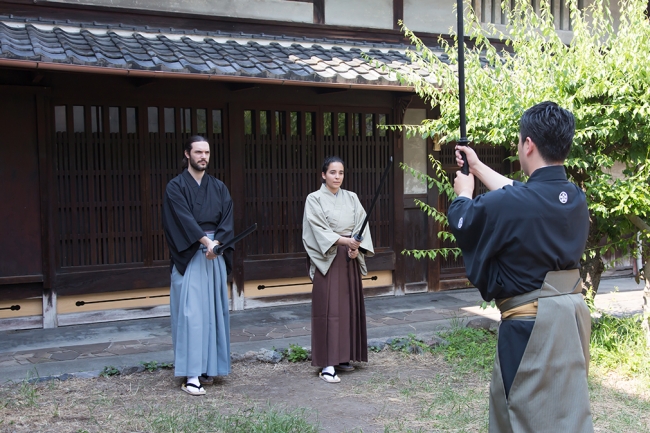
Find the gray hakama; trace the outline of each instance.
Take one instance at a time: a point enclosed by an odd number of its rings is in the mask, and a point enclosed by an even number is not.
[[[548,272],[541,290],[520,295],[498,303],[502,313],[512,308],[537,301],[537,313],[531,333],[507,396],[503,376],[501,353],[506,357],[509,353],[497,350],[490,389],[489,433],[555,433],[559,432],[588,433],[594,432],[589,404],[588,380],[589,346],[591,318],[581,291],[579,270]]]
[[[230,356],[230,338],[229,305],[227,293],[227,276],[225,263],[222,255],[211,261],[205,257],[206,248],[201,246],[190,261],[184,275],[180,274],[174,266],[171,277],[170,304],[175,370],[175,376],[199,376],[204,373],[210,376],[228,375],[231,371]],[[213,234],[206,235],[213,240]]]

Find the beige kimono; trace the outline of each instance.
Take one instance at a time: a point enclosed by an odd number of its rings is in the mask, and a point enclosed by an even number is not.
[[[323,274],[327,273],[336,255],[336,243],[340,236],[350,237],[357,233],[365,219],[366,213],[355,193],[342,189],[335,195],[323,184],[319,190],[309,194],[306,201],[303,220],[303,244],[309,256],[311,264],[309,274],[312,281],[316,268]],[[362,236],[363,240],[360,246],[360,253],[357,258],[361,274],[366,276],[367,272],[365,257],[373,257],[374,251],[368,224]]]

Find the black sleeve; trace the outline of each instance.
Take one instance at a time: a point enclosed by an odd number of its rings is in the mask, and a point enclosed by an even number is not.
[[[503,204],[503,190],[497,190],[478,196],[472,200],[462,197],[455,199],[450,206],[447,214],[451,232],[454,234],[458,245],[462,252],[468,279],[479,289],[483,298],[488,301],[497,297],[503,288],[503,284],[500,280],[497,259],[499,251],[507,241],[507,224],[502,224],[499,217],[499,209],[507,209]]]
[[[180,274],[184,275],[187,265],[200,246],[199,241],[205,234],[196,221],[187,203],[187,200],[178,179],[174,179],[168,185],[166,189],[163,205],[162,216],[163,226],[171,258],[170,267],[170,271],[175,266]]]
[[[168,238],[176,250],[180,252],[186,250],[201,239],[205,234],[204,230],[198,224],[188,204],[187,199],[179,183],[172,181],[167,185],[163,210],[163,219]]]

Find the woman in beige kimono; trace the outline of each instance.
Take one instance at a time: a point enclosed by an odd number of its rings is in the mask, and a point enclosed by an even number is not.
[[[322,367],[319,377],[329,383],[339,383],[340,379],[334,370],[349,371],[355,370],[350,361],[367,361],[367,339],[365,309],[362,287],[361,276],[367,274],[365,258],[374,255],[372,240],[367,225],[360,242],[354,238],[363,222],[366,214],[356,194],[341,188],[344,176],[344,162],[336,156],[325,159],[322,169],[322,187],[307,197],[303,220],[303,243],[310,260],[310,277],[313,281],[312,302],[312,366]]]

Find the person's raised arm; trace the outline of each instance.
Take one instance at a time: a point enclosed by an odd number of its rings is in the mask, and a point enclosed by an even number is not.
[[[456,160],[459,167],[463,167],[464,163],[460,155],[461,150],[465,153],[470,169],[470,174],[473,174],[477,178],[490,190],[500,189],[504,186],[513,184],[512,180],[498,173],[482,162],[481,162],[476,153],[470,146],[460,146],[456,145]]]

